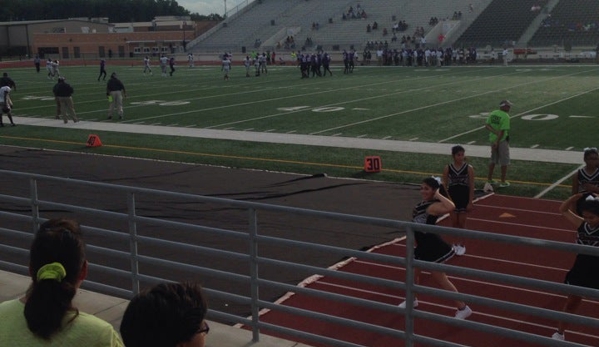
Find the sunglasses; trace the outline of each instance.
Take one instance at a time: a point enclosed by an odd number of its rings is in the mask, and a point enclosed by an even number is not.
[[[210,330],[210,328],[207,322],[204,322],[204,326],[196,331],[196,334],[208,334]]]

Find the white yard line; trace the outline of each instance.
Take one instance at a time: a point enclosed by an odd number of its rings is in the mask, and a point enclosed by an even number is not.
[[[589,90],[567,97],[558,100],[547,104],[542,105],[538,107],[522,112],[510,117],[510,119],[517,118],[543,108],[566,101],[570,99],[574,98],[590,93],[599,89],[599,87]],[[465,132],[451,136],[451,137],[438,141],[440,142],[445,142],[470,133],[478,131],[485,128],[484,125]],[[558,77],[562,78],[563,76]]]

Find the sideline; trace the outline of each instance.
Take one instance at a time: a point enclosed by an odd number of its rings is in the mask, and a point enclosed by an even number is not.
[[[83,120],[77,123],[70,123],[64,124],[62,121],[48,118],[22,117],[15,116],[15,122],[22,125],[102,131],[123,132],[129,133],[178,136],[197,138],[216,139],[239,141],[331,147],[355,149],[364,149],[414,153],[447,155],[448,143],[437,143],[402,141],[348,137],[339,137],[315,135],[257,132],[181,127],[105,122],[92,122]],[[510,152],[511,160],[518,160],[570,164],[581,164],[582,159],[580,153],[570,151],[511,147]],[[470,157],[489,158],[489,147],[477,145],[464,145]]]

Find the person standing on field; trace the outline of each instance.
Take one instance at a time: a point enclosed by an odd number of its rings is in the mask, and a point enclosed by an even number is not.
[[[153,75],[150,65],[150,59],[147,55],[144,59],[144,68],[143,73],[145,76],[148,71],[150,75]]]
[[[16,91],[16,84],[8,75],[5,71],[0,79],[0,87],[8,86],[9,87],[13,90]]]
[[[0,127],[4,127],[2,120],[2,114],[6,114],[9,119],[11,126],[15,126],[12,116],[12,107],[13,105],[10,96],[11,88],[8,86],[2,86],[0,89]]]
[[[251,67],[252,63],[250,58],[249,55],[248,56],[247,55],[243,61],[243,63],[245,67],[246,71],[246,77],[250,77],[250,72],[249,74]]]
[[[39,55],[36,55],[34,59],[34,63],[36,70],[37,73],[41,72],[40,71],[40,67],[41,61]]]
[[[493,180],[494,169],[497,163],[501,166],[501,182],[499,183],[499,187],[509,187],[510,183],[506,179],[507,169],[510,164],[510,151],[509,142],[510,120],[509,112],[513,104],[508,100],[502,100],[499,105],[499,109],[490,113],[486,121],[485,127],[489,132],[489,140],[491,144],[491,157],[489,165],[488,178],[488,184],[493,185],[498,183]]]
[[[52,61],[49,57],[46,62],[47,78],[49,79],[53,79],[54,74],[53,73]]]
[[[59,77],[57,84],[53,88],[53,92],[56,98],[60,105],[61,115],[63,120],[65,124],[68,123],[69,116],[75,123],[79,122],[75,112],[72,97],[74,90],[69,84],[65,82],[65,77]]]
[[[229,71],[230,73],[232,63],[227,54],[225,54],[222,61],[221,71],[224,73],[224,81],[229,80]]]
[[[260,69],[261,74],[267,74],[267,61],[266,54],[264,53],[258,57],[259,61]]]
[[[110,77],[109,81],[107,83],[106,94],[111,100],[108,113],[108,119],[112,119],[113,114],[115,109],[119,116],[119,119],[123,119],[123,100],[126,96],[126,92],[124,84],[118,79],[116,73],[113,72]]]
[[[106,63],[105,59],[101,59],[100,64],[100,73],[97,80],[100,81],[100,78],[103,77],[102,80],[105,81],[107,73],[106,72]]]
[[[164,54],[160,57],[160,61],[161,73],[162,77],[166,77],[167,75],[167,66],[169,59]]]
[[[172,56],[171,57],[169,60],[170,72],[170,76],[173,76],[173,74],[175,71],[175,58],[176,57]]]
[[[332,71],[330,70],[330,66],[331,58],[329,54],[328,53],[324,53],[322,56],[322,65],[324,70],[323,75],[324,76],[326,76],[327,70],[329,73],[331,77],[332,75]]]
[[[60,73],[59,68],[60,64],[58,60],[54,60],[51,65],[52,67],[52,78],[56,77],[60,77]]]

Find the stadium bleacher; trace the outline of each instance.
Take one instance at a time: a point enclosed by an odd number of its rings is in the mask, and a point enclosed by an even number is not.
[[[424,27],[425,33],[430,29],[429,22],[431,17],[436,17],[441,20],[450,18],[454,12],[461,11],[465,17],[472,15],[468,12],[469,1],[463,0],[448,2],[442,2],[431,0],[411,1],[381,0],[376,3],[368,3],[362,4],[362,8],[367,12],[367,19],[341,19],[341,11],[335,18],[336,22],[320,30],[312,36],[314,41],[326,47],[330,47],[334,45],[339,45],[346,48],[353,44],[358,49],[362,49],[367,41],[388,41],[390,48],[400,48],[399,38],[404,35],[413,36],[416,27]],[[392,30],[393,24],[404,19],[408,25],[408,29],[404,32],[397,33],[398,41],[392,43]],[[379,29],[366,32],[366,25],[378,22]],[[383,28],[388,29],[388,34],[383,36]],[[354,1],[354,7],[360,2]],[[429,42],[434,45],[437,43]]]
[[[298,1],[294,0],[261,0],[248,3],[248,7],[231,17],[210,35],[195,42],[191,50],[201,52],[223,52],[276,51],[284,55],[291,52],[304,49],[310,51],[321,48],[328,51],[340,51],[347,49],[363,50],[368,42],[387,42],[388,49],[401,49],[401,36],[413,36],[417,27],[424,27],[427,47],[475,47],[482,49],[490,46],[497,50],[503,47],[519,48],[560,45],[569,42],[574,45],[596,45],[599,22],[592,20],[592,14],[599,12],[599,0],[459,0],[448,2],[440,2],[436,0],[379,0],[372,2],[357,0]],[[441,26],[457,12],[461,13],[458,23],[441,44],[438,40]],[[408,26],[407,30],[396,33],[397,39],[393,40],[393,24],[404,20]],[[351,6],[354,10],[359,8],[366,12],[366,18],[351,18],[347,13]],[[295,46],[285,45],[285,38],[293,35]],[[378,22],[378,29],[367,32],[366,26]],[[428,22],[434,16],[439,22],[436,27]],[[311,39],[311,45],[306,44],[307,39]],[[550,21],[544,19],[550,14]],[[386,27],[387,35],[382,34]],[[319,28],[313,27],[316,22]]]
[[[400,20],[405,20],[409,26],[408,30],[398,33],[398,37],[405,35],[412,36],[416,27],[424,27],[426,32],[430,29],[429,21],[432,16],[441,20],[450,19],[453,13],[458,11],[463,13],[465,22],[470,23],[477,13],[468,10],[473,2],[476,9],[483,9],[491,0],[460,0],[452,2],[440,2],[432,0],[413,1],[405,0],[380,0],[375,3],[357,0],[301,1],[283,0],[264,0],[253,3],[241,14],[194,46],[193,50],[211,51],[236,50],[259,48],[263,51],[276,49],[277,44],[293,33],[297,49],[301,49],[307,37],[311,38],[315,48],[318,44],[328,50],[333,48],[348,49],[352,46],[359,50],[369,41],[388,41],[391,48],[400,48],[399,41],[393,44],[391,39],[393,24]],[[368,18],[342,20],[343,15],[350,7],[357,8],[358,4],[366,13]],[[375,21],[379,24],[379,29],[366,33],[366,25]],[[312,23],[319,23],[319,30],[312,30]],[[383,36],[383,28],[387,28],[388,34]]]
[[[562,46],[566,44],[581,46],[594,46],[598,44],[599,28],[599,19],[597,15],[599,12],[599,1],[593,0],[561,0],[549,13],[544,14],[544,18],[535,34],[529,42],[530,46],[550,46],[557,45]]]
[[[266,27],[272,32],[276,31],[281,25],[271,26],[271,20],[278,18],[291,9],[297,6],[297,2],[286,0],[279,1],[273,0],[261,0],[263,1],[251,3],[246,10],[229,22],[226,27],[221,25],[221,28],[205,39],[194,46],[192,50],[211,51],[215,52],[232,50],[239,51],[242,46],[246,46],[249,50],[253,47],[256,39],[263,41],[267,38],[260,38],[258,31],[262,28]]]
[[[541,15],[542,10],[530,10],[535,6],[540,6],[542,8],[547,5],[548,0],[494,0],[485,9],[460,37],[459,37],[454,46],[459,47],[483,47],[487,46],[498,47],[511,46],[519,40],[531,23],[536,17]]]

